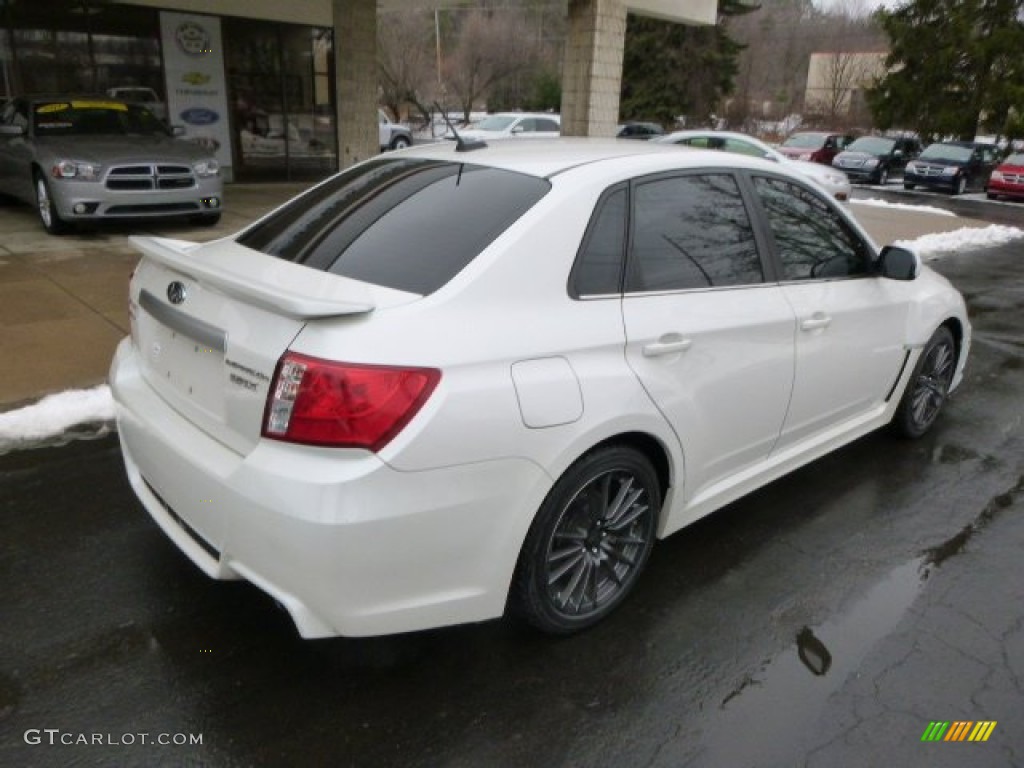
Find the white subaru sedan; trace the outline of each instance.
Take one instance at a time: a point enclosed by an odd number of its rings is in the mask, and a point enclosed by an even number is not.
[[[283,605],[304,638],[394,633],[516,614],[549,633],[571,633],[605,618],[634,588],[655,541],[792,470],[886,424],[913,438],[928,430],[962,375],[971,332],[961,294],[906,249],[882,249],[822,190],[780,164],[752,157],[635,142],[566,139],[546,142],[502,142],[468,152],[449,142],[381,156],[337,174],[233,236],[203,245],[158,238],[134,238],[143,256],[130,287],[131,336],[120,344],[110,374],[127,474],[141,502],[169,538],[211,578],[248,580]]]

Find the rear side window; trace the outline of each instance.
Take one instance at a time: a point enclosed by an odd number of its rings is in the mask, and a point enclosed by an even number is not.
[[[351,169],[294,200],[237,238],[240,244],[312,268],[395,289],[426,295],[442,287],[549,191],[551,185],[545,179],[477,165],[412,158],[385,159]]]
[[[627,190],[623,187],[608,193],[599,204],[590,225],[579,253],[572,277],[572,292],[576,297],[616,294],[620,294],[626,232]]]
[[[631,261],[627,290],[636,292],[667,291],[757,284],[763,282],[763,273],[752,226],[735,179],[726,173],[665,178],[636,185],[633,203]]]

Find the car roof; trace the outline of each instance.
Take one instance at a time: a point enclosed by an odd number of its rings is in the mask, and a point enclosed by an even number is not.
[[[20,97],[31,103],[57,101],[88,100],[110,102],[117,102],[122,100],[104,93],[82,93],[78,92],[70,93],[38,93],[28,94]]]
[[[513,111],[509,112],[501,112],[489,113],[484,117],[492,117],[496,116],[507,117],[540,117],[552,119],[560,122],[560,115],[556,113],[532,112],[518,112]]]
[[[487,166],[547,178],[578,167],[619,160],[632,162],[640,174],[680,168],[721,167],[741,167],[778,170],[776,164],[746,156],[653,142],[627,142],[615,139],[573,137],[553,139],[532,139],[528,141],[496,140],[488,143],[486,147],[468,152],[457,152],[455,141],[418,145],[402,151],[403,156]]]
[[[686,129],[667,134],[663,137],[659,137],[661,141],[665,141],[675,138],[685,138],[705,136],[719,138],[733,138],[739,140],[752,141],[762,144],[766,143],[756,137],[733,131],[726,131],[710,129],[706,130],[696,129]]]

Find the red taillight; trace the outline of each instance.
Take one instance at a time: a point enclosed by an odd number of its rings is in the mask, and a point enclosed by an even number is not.
[[[357,447],[378,452],[411,420],[428,398],[440,379],[440,371],[435,369],[363,365],[329,361],[289,352],[279,362],[268,398],[262,433],[266,437],[290,442],[339,447]]]

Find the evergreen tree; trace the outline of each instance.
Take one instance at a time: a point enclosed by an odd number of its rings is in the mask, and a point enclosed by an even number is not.
[[[971,140],[983,127],[1001,134],[1014,116],[1024,110],[1024,21],[1024,0],[915,0],[891,11],[883,9],[877,11],[877,19],[890,38],[891,52],[887,59],[888,72],[868,93],[868,101],[879,128],[903,127],[915,129],[926,141],[950,135]]]
[[[721,23],[724,18],[744,14],[757,9],[756,5],[746,5],[738,0],[720,0],[718,5],[719,23],[714,26],[698,27],[631,15],[627,19],[620,110],[623,119],[649,119],[670,125],[677,115],[685,115],[702,123],[718,108],[721,97],[732,92],[737,69],[737,56],[744,47],[731,38]]]

